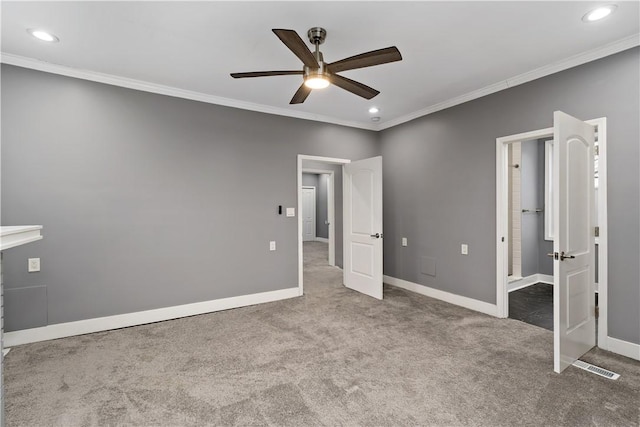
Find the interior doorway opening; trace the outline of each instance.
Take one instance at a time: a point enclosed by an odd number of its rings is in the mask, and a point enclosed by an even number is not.
[[[342,244],[342,165],[350,163],[349,159],[344,159],[303,155],[298,155],[297,180],[298,204],[298,279],[300,295],[303,295],[304,267],[304,255],[305,245],[319,256],[326,256],[326,261],[330,266],[343,267]],[[314,209],[315,225],[311,224],[309,209]],[[312,204],[309,200],[311,192],[310,188],[314,188],[313,202],[315,206],[311,208]]]
[[[582,167],[585,186],[584,194],[590,194],[591,206],[583,215],[564,215],[573,202],[564,198],[580,197],[579,187],[568,185],[556,188],[559,182],[567,183],[579,168],[568,159],[555,161],[554,155],[568,156],[564,145],[554,146],[554,135],[562,135],[561,126],[498,138],[496,156],[496,216],[497,292],[496,299],[499,317],[527,316],[527,301],[543,303],[545,298],[552,304],[553,310],[541,310],[553,315],[542,327],[554,330],[554,346],[557,353],[559,335],[567,332],[566,322],[575,318],[575,311],[566,319],[561,315],[563,298],[573,298],[577,274],[557,273],[570,264],[571,260],[558,264],[558,230],[560,230],[560,242],[580,227],[596,236],[591,251],[595,253],[594,272],[590,288],[595,291],[596,315],[600,323],[594,333],[599,347],[607,349],[607,225],[606,180],[606,118],[587,121],[583,126],[591,125],[588,132],[592,141],[592,157],[579,157],[585,159],[590,158],[593,166],[592,176]],[[565,133],[562,144],[572,144],[577,148],[578,134]],[[553,122],[567,120],[583,123],[561,112],[555,112]],[[540,307],[533,307],[528,313],[534,317],[542,315]],[[547,255],[554,257],[552,275],[548,275],[549,269]],[[560,372],[558,358],[556,353],[554,360],[556,372]],[[560,261],[574,257],[561,252]],[[520,306],[515,313],[512,297]],[[525,189],[527,179],[535,184]],[[533,319],[519,318],[531,324]],[[561,291],[565,296],[555,301]],[[567,286],[574,291],[566,295]],[[566,223],[560,224],[553,223],[561,220]],[[566,217],[575,222],[566,222]],[[535,161],[531,162],[531,152]],[[557,331],[559,321],[562,326]]]
[[[545,162],[545,149],[550,141],[547,137],[509,143],[507,147],[508,167],[507,177],[508,219],[508,317],[551,330],[553,330],[553,259],[546,255],[553,252],[553,237],[548,230],[554,228],[549,219],[550,204],[545,196],[550,194],[551,180],[549,164]]]

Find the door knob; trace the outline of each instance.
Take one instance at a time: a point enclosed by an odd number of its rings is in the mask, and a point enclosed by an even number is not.
[[[381,238],[382,236],[382,234],[378,233],[374,234],[372,234],[369,236],[376,238]]]
[[[556,252],[552,253],[547,253],[547,256],[551,257],[557,260],[558,258],[558,253]]]
[[[564,250],[560,255],[560,260],[563,261],[565,259],[575,259],[575,256],[573,255],[565,255],[565,254]]]

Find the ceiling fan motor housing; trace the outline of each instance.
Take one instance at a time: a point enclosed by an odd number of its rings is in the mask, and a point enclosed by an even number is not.
[[[319,60],[318,59],[319,68],[311,68],[307,66],[304,66],[304,79],[316,77],[321,77],[325,78],[329,75],[326,69],[326,65],[323,61],[321,56]]]
[[[324,43],[327,34],[325,29],[320,27],[314,27],[310,29],[309,29],[307,34],[310,42],[315,45],[316,44],[320,44]]]

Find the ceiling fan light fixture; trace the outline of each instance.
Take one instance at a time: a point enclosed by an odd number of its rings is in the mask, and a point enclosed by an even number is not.
[[[605,5],[592,10],[583,16],[582,20],[585,22],[594,22],[605,18],[613,13],[618,6],[614,4],[608,4],[610,5]]]
[[[378,108],[374,106],[374,107],[369,108],[369,113],[374,114],[379,112],[379,109]]]
[[[324,76],[320,75],[313,75],[315,76],[310,76],[306,78],[305,79],[305,86],[306,86],[312,89],[322,89],[327,87],[331,84],[330,83]]]

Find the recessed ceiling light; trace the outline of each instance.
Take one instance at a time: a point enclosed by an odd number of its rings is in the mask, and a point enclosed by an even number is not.
[[[368,113],[374,114],[379,112],[379,109],[376,107],[371,107],[368,111],[370,112]]]
[[[29,29],[26,31],[34,37],[42,41],[55,43],[54,42],[59,42],[59,38],[56,36],[43,30],[35,29]]]
[[[380,117],[376,116],[377,117],[373,117],[370,119],[374,122],[378,122],[380,121]]]
[[[582,20],[585,22],[592,22],[600,20],[608,16],[615,11],[618,5],[612,4],[608,5],[602,6],[592,10],[583,16]]]

